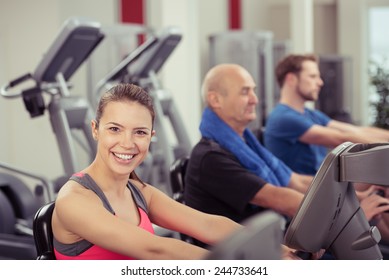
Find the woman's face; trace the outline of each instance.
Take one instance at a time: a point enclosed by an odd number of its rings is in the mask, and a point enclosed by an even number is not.
[[[97,155],[96,159],[114,173],[128,176],[134,169],[142,163],[148,152],[151,138],[154,134],[152,127],[152,118],[148,109],[136,102],[126,101],[112,102],[107,104],[102,115],[98,127],[93,121],[92,128],[94,136],[98,141]]]

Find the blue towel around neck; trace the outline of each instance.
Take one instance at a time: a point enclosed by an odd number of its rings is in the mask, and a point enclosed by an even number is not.
[[[276,186],[287,186],[290,180],[292,172],[291,169],[264,147],[260,143],[253,133],[247,128],[245,129],[243,134],[244,140],[229,126],[216,115],[208,106],[203,113],[200,125],[200,131],[203,137],[211,139],[216,142],[222,147],[235,155],[243,166],[264,180]]]

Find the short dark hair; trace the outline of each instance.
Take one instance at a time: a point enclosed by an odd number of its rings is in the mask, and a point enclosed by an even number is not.
[[[318,62],[318,57],[312,54],[298,55],[291,54],[282,59],[277,65],[275,71],[275,75],[279,86],[282,87],[284,83],[286,75],[289,73],[293,73],[298,74],[302,70],[302,66],[303,62],[308,60],[311,61]]]

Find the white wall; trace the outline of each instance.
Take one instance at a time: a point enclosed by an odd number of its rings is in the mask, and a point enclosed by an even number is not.
[[[352,58],[353,79],[353,104],[354,119],[357,123],[366,124],[368,108],[367,95],[368,95],[367,58],[368,57],[367,50],[368,41],[367,32],[367,0],[344,0],[338,2],[337,12],[338,14],[338,50],[339,54],[349,56]],[[351,25],[354,31],[350,30]]]
[[[190,138],[193,142],[197,139],[198,133],[195,129],[199,118],[200,104],[198,96],[200,75],[200,59],[199,40],[199,16],[199,2],[196,0],[189,0],[185,1],[177,0],[153,0],[149,2],[147,10],[149,13],[147,17],[147,24],[151,27],[156,30],[169,26],[176,26],[180,28],[182,32],[182,38],[179,44],[167,61],[161,70],[161,80],[163,88],[169,91],[174,101],[186,127]]]
[[[6,72],[7,66],[5,62],[6,61],[5,52],[5,44],[6,39],[5,38],[5,34],[4,34],[0,32],[0,61],[4,63],[0,63],[0,83],[4,83],[5,80],[6,82]],[[0,159],[7,159],[10,157],[9,148],[5,148],[10,146],[9,138],[4,131],[2,134],[3,135],[0,139],[0,153]],[[0,127],[5,128],[6,128],[8,122],[5,116],[7,116],[9,112],[7,104],[4,102],[0,102]],[[6,18],[0,17],[0,26],[3,26],[7,24],[7,23],[5,19]]]
[[[6,24],[1,24],[0,29],[1,38],[3,38],[3,54],[0,56],[6,60],[2,63],[4,74],[2,84],[23,74],[33,71],[39,60],[43,51],[49,44],[56,32],[59,24],[56,2],[48,0],[40,0],[38,5],[32,1],[10,0],[1,0],[0,5],[0,17]],[[2,148],[7,150],[7,154],[1,160],[35,172],[45,170],[51,173],[58,172],[60,166],[59,162],[51,159],[58,158],[58,154],[47,118],[47,116],[31,120],[25,108],[21,98],[11,100],[2,98],[0,101],[6,107],[6,111],[1,111],[1,119],[5,121],[2,133],[7,139],[8,145]],[[41,7],[46,7],[43,11]],[[48,10],[52,12],[44,12]]]

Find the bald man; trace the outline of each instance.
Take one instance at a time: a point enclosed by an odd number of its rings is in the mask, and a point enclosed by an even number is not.
[[[185,187],[185,202],[190,206],[202,211],[226,216],[238,222],[264,209],[272,209],[291,218],[295,214],[312,179],[312,176],[303,176],[293,172],[284,164],[264,148],[247,128],[248,124],[256,118],[256,107],[259,101],[255,92],[256,85],[251,75],[241,66],[233,64],[222,64],[213,68],[207,73],[202,86],[203,99],[206,105],[200,127],[202,138],[192,151],[186,174]]]

